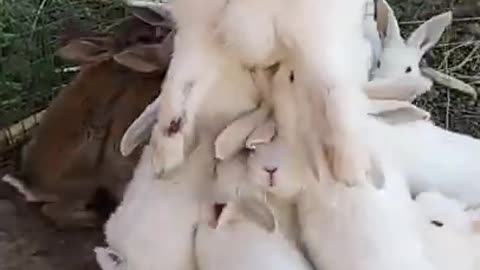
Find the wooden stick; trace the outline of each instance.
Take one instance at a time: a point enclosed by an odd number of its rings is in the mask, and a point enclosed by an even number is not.
[[[25,133],[26,133],[39,122],[46,110],[43,110],[39,112],[24,119],[9,127],[0,130],[0,152],[6,148],[17,143],[21,141],[25,138]]]

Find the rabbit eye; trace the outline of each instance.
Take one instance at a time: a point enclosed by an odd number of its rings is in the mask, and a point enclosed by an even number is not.
[[[444,224],[441,222],[436,220],[432,220],[431,223],[432,224],[438,227],[443,227]]]
[[[254,147],[245,147],[245,149],[243,150],[245,150],[247,154],[252,154],[256,152],[254,151],[256,151]]]
[[[378,60],[376,65],[378,69],[379,68],[381,67],[381,62],[382,61]]]
[[[293,83],[295,79],[295,76],[293,71],[291,71],[290,74],[289,79],[291,83]]]
[[[407,73],[408,73],[412,72],[412,68],[409,66],[408,66],[405,71]]]

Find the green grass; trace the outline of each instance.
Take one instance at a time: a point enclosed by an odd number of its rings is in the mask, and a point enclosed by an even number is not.
[[[46,107],[51,99],[63,85],[73,76],[58,71],[67,65],[55,56],[55,52],[58,48],[60,35],[68,29],[85,30],[103,30],[123,17],[125,13],[122,1],[90,0],[0,0],[0,128],[5,127]]]

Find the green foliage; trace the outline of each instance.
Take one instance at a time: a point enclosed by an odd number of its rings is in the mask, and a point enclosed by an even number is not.
[[[72,74],[62,72],[62,68],[69,66],[55,56],[55,52],[58,48],[61,34],[69,31],[104,30],[126,15],[123,2],[111,0],[0,0],[0,128],[5,127],[46,107],[59,88],[69,80]]]

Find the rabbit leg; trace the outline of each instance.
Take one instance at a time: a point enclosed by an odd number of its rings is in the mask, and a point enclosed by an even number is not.
[[[62,228],[70,228],[74,227],[81,228],[87,228],[96,227],[100,225],[100,219],[95,211],[91,210],[87,210],[84,208],[86,203],[62,201],[58,201],[60,202],[56,202],[44,205],[41,210],[43,214],[54,222],[57,227]]]
[[[361,121],[365,121],[361,115],[366,117],[366,113],[362,111],[362,106],[356,102],[362,102],[360,97],[351,97],[359,94],[354,92],[360,90],[348,85],[341,85],[341,88],[334,88],[330,90],[325,103],[326,109],[326,118],[329,129],[327,133],[328,139],[326,143],[327,155],[327,159],[330,163],[330,168],[334,179],[349,186],[353,186],[363,182],[369,181],[368,176],[371,166],[370,152],[361,139],[362,137]]]
[[[174,74],[176,69],[183,74],[179,75],[173,74],[168,78],[160,97],[159,110],[157,119],[158,121],[153,130],[152,135],[152,144],[155,150],[152,161],[155,173],[161,175],[172,171],[182,164],[188,154],[186,150],[186,140],[193,135],[194,120],[201,104],[208,91],[216,79],[214,72],[205,74],[192,74],[188,77],[184,73],[189,70],[187,65],[184,69],[177,68],[170,72]]]

